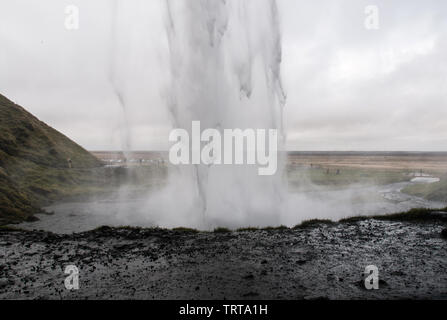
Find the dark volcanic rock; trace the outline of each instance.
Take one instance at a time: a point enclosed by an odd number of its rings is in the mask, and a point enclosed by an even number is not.
[[[236,299],[416,299],[447,299],[447,249],[444,238],[432,236],[441,233],[444,226],[438,222],[422,223],[369,220],[298,229],[268,230],[218,233],[202,232],[194,233],[155,229],[117,229],[104,227],[85,233],[69,235],[56,235],[44,232],[27,232],[0,229],[0,258],[7,263],[0,266],[0,299]],[[366,290],[363,281],[359,279],[368,265],[376,265],[379,270],[379,290]],[[64,286],[65,268],[71,264],[79,269],[79,290],[68,291]]]

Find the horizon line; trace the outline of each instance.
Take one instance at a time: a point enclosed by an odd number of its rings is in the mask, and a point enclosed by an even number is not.
[[[277,152],[298,153],[446,153],[447,155],[447,150],[443,151],[435,150],[393,150],[389,151],[385,150],[282,150]],[[124,153],[128,152],[130,153],[145,152],[149,152],[168,153],[170,150],[131,150],[127,151],[123,150],[92,150],[86,149],[87,151],[92,152],[109,152]]]

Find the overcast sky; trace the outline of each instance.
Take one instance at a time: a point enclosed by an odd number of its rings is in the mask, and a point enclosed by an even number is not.
[[[420,150],[447,151],[447,2],[438,0],[413,1],[401,0],[316,0],[310,1],[278,0],[283,38],[283,79],[288,98],[285,113],[285,121],[288,135],[287,148],[295,150]],[[25,108],[47,123],[90,150],[121,150],[125,118],[109,80],[110,65],[114,50],[131,50],[130,59],[121,65],[125,78],[119,85],[134,93],[127,116],[131,131],[132,146],[134,150],[166,149],[170,123],[160,89],[160,84],[166,72],[166,58],[160,49],[166,42],[163,26],[163,7],[158,0],[131,0],[120,15],[128,28],[116,31],[124,40],[118,44],[111,44],[111,0],[0,0],[0,92]],[[67,30],[65,26],[66,6],[73,4],[79,6],[79,30]],[[379,10],[379,29],[366,29],[365,24],[365,7],[374,4]]]

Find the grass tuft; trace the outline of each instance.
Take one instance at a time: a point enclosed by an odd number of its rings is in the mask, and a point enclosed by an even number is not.
[[[237,232],[253,232],[261,230],[257,227],[244,227],[246,228],[241,228],[237,229]]]
[[[436,212],[442,211],[447,212],[447,207],[440,210],[439,209],[419,208],[412,209],[406,212],[386,215],[372,216],[366,216],[352,217],[340,220],[340,223],[349,223],[363,221],[373,219],[383,221],[416,221],[421,222],[428,221],[439,220],[439,216],[432,214]]]
[[[261,230],[272,231],[277,230],[275,231],[284,230],[288,230],[290,229],[286,226],[283,225],[276,227],[266,227]]]

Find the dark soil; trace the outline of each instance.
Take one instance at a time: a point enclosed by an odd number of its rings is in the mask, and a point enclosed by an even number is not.
[[[173,230],[121,228],[117,229],[105,227],[85,233],[69,235],[57,235],[45,232],[31,232],[0,228],[0,299],[447,299],[447,240],[440,235],[446,226],[445,221],[401,221],[369,219],[361,221],[351,221],[335,224],[317,222],[293,229],[284,228],[263,230],[200,232],[185,229]],[[375,265],[379,268],[380,287],[377,291],[364,289],[363,273],[367,265]],[[64,285],[66,265],[78,266],[80,286],[79,290],[69,292]]]

